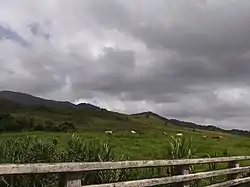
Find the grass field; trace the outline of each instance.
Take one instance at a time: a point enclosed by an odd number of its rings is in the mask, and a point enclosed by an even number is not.
[[[9,108],[11,116],[8,122],[11,124],[11,118],[16,120],[28,117],[33,120],[33,124],[45,126],[47,121],[50,121],[51,123],[60,124],[66,121],[72,122],[78,129],[76,133],[78,135],[86,141],[90,141],[94,139],[98,139],[109,143],[113,148],[115,154],[122,155],[126,158],[131,160],[138,159],[155,159],[166,158],[167,151],[169,144],[170,137],[176,135],[176,133],[183,133],[184,137],[192,138],[194,148],[196,149],[195,156],[198,157],[204,156],[208,153],[220,156],[224,153],[228,153],[232,155],[250,155],[250,139],[245,137],[224,133],[221,131],[212,131],[187,128],[187,123],[185,123],[181,126],[175,125],[163,119],[162,117],[150,112],[131,115],[122,114],[95,107],[91,107],[87,106],[78,108],[68,108],[38,107],[33,106],[26,107],[7,102],[2,109],[6,110],[6,106],[14,106]],[[71,137],[71,134],[64,132],[35,132],[7,133],[7,131],[3,131],[0,135],[0,140],[10,139],[14,139],[20,136],[25,136],[28,134],[34,134],[41,138],[51,138],[56,137],[59,141],[59,146],[64,146],[69,138]],[[210,138],[214,135],[220,135],[224,138],[218,140]],[[103,132],[107,130],[111,130],[115,133],[109,136]],[[130,130],[135,130],[137,134],[131,134]],[[203,137],[204,135],[210,137],[205,139]],[[2,125],[7,123],[2,120]],[[20,129],[24,131],[28,129]],[[164,132],[168,135],[163,135]]]
[[[170,136],[176,134],[175,130],[171,131],[167,131],[168,135],[166,136],[159,132],[152,132],[137,134],[132,134],[128,132],[118,132],[111,135],[106,134],[103,132],[77,132],[76,134],[85,140],[90,141],[96,139],[101,140],[110,144],[117,155],[122,155],[126,158],[131,160],[140,159],[158,159],[165,158],[169,144]],[[178,132],[183,132],[184,137],[192,138],[193,145],[195,149],[195,157],[200,157],[204,156],[208,153],[216,152],[216,154],[222,156],[224,152],[227,152],[231,155],[250,155],[250,139],[243,137],[226,134],[224,134],[222,139],[218,140],[210,138],[205,139],[201,136],[204,134],[208,134],[210,132],[204,132],[200,131],[192,132],[185,129],[179,129]],[[67,140],[71,137],[71,133],[48,133],[40,132],[26,133],[5,133],[0,135],[0,140],[15,139],[13,138],[24,136],[31,134],[38,136],[40,138],[58,138],[59,142],[59,146],[64,146],[67,142]]]
[[[5,163],[14,162],[20,163],[35,162],[41,162],[88,161],[134,160],[171,159],[173,158],[168,150],[177,150],[177,147],[170,149],[170,142],[174,140],[170,137],[176,135],[176,132],[182,132],[184,138],[192,138],[192,146],[196,152],[187,157],[186,152],[184,157],[179,158],[192,158],[224,156],[250,155],[250,142],[248,138],[227,134],[220,134],[224,137],[218,140],[211,138],[203,138],[203,134],[214,134],[215,132],[193,130],[182,128],[171,128],[167,130],[167,135],[163,135],[162,131],[145,132],[145,131],[135,134],[128,132],[116,132],[111,135],[100,132],[79,132],[75,133],[84,143],[91,142],[94,140],[100,140],[107,144],[102,144],[111,146],[112,154],[99,144],[93,147],[89,146],[85,147],[75,141],[72,145],[68,142],[72,142],[72,133],[29,132],[15,133],[6,133],[0,134],[0,140],[6,143],[1,144],[2,150],[1,158]],[[84,184],[94,184],[113,181],[142,179],[165,176],[171,175],[169,168],[162,167],[155,169],[151,168],[128,170],[116,179],[112,177],[114,173],[105,173],[101,180],[99,177],[101,173],[94,173],[84,176]],[[13,179],[6,177],[7,184],[11,184],[14,186],[20,186],[21,184],[25,186],[41,186],[42,181],[45,181],[45,184],[53,184],[55,187],[58,180],[56,175],[41,176],[37,175],[35,181],[32,175]],[[213,164],[197,165],[190,167],[190,172],[198,172],[226,168],[227,163],[212,165]],[[202,186],[225,180],[225,175],[217,177],[196,181],[191,184],[191,187],[195,187]],[[59,144],[55,144],[56,148],[49,142],[53,142],[56,138]],[[34,135],[35,139],[27,139],[27,135]],[[240,165],[249,165],[250,163],[248,162],[241,162]],[[184,149],[188,150],[188,144],[185,144]],[[11,140],[11,144],[4,141]],[[0,180],[0,186],[2,184]],[[22,139],[17,139],[19,137]],[[99,157],[100,153],[101,159]]]

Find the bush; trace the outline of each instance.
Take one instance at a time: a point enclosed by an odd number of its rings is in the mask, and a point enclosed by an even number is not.
[[[0,130],[1,132],[8,131],[6,132],[10,131],[14,131],[18,132],[22,130],[22,127],[18,124],[13,116],[9,114],[3,114],[5,115],[1,115],[0,120]]]
[[[82,139],[77,136],[73,135],[69,141],[68,142],[67,146],[66,161],[71,162],[97,162],[112,161],[116,160],[116,158],[112,150],[112,149],[108,144],[101,141],[97,141],[97,140],[85,143]],[[88,172],[83,175],[83,183],[86,184],[97,184],[116,181],[119,181],[123,179],[125,175],[124,171],[120,170],[110,170],[110,171]]]
[[[188,159],[193,158],[196,150],[195,149],[191,138],[179,137],[174,137],[172,136],[170,140],[168,149],[167,150],[167,158],[170,159],[184,159],[184,158]],[[168,168],[168,171],[169,175],[176,175],[180,174],[180,169],[178,166],[175,166]],[[195,180],[191,182],[190,186],[196,187],[197,185],[198,187],[201,181],[199,180]],[[189,167],[189,171],[192,173],[194,173],[195,169],[193,165],[192,165],[190,166]]]
[[[97,140],[86,142],[81,138],[73,134],[69,139],[65,147],[58,146],[58,139],[54,138],[39,139],[35,136],[29,136],[0,142],[1,151],[0,152],[0,163],[36,163],[71,162],[94,162],[111,161],[122,160],[122,158],[115,155],[110,145],[104,142]],[[82,173],[82,185],[96,184],[129,180],[133,180],[147,178],[162,177],[174,175],[178,168],[173,167],[169,168],[163,167],[158,168],[128,169],[113,170],[89,172]],[[33,174],[32,175],[14,176],[5,176],[0,179],[0,187],[10,186],[15,187],[30,187],[57,186],[58,180],[58,175],[54,174],[41,174],[37,175]],[[169,159],[193,158],[195,150],[191,139],[175,137],[172,137],[167,152],[166,158]],[[193,181],[190,186],[199,186],[201,181]],[[209,165],[210,169],[216,169],[216,165]],[[217,156],[217,152],[206,156]],[[190,167],[191,174],[194,172],[194,167]],[[221,154],[225,155],[228,154],[225,149]],[[212,178],[209,183],[215,182],[215,178]],[[160,185],[163,186],[170,186],[168,185]]]
[[[59,132],[60,131],[67,132],[73,132],[77,130],[73,123],[69,122],[65,122],[61,123],[58,127]]]
[[[44,124],[38,123],[40,124],[35,124],[35,120],[32,118],[28,116],[22,116],[16,117],[12,115],[7,113],[2,113],[4,114],[0,114],[0,132],[12,132],[31,131],[38,131],[57,132],[73,132],[77,130],[77,129],[73,123],[68,121],[62,122],[59,124],[56,123],[48,120],[44,122]]]
[[[0,155],[0,159],[1,163],[37,163],[56,162],[60,161],[58,156],[59,152],[58,152],[55,144],[51,141],[44,141],[34,136],[29,136],[22,138],[18,138],[14,140],[10,140],[6,141],[0,143],[1,150]],[[47,184],[54,184],[57,178],[57,175],[49,175],[43,174],[45,175],[10,176],[3,177],[0,182],[0,186],[38,186],[44,186]]]
[[[171,159],[177,159],[188,158],[192,158],[195,152],[195,150],[193,146],[192,140],[191,138],[187,139],[184,137],[180,138],[178,137],[174,137],[172,136],[169,143],[171,145],[168,148],[167,153],[167,157]]]
[[[1,149],[0,156],[0,163],[36,163],[71,162],[87,162],[110,161],[114,161],[115,159],[114,153],[109,145],[101,141],[85,142],[80,138],[74,135],[72,135],[68,142],[66,147],[62,148],[58,147],[58,139],[40,139],[35,136],[28,136],[23,138],[19,138],[12,140],[4,141],[0,142]],[[55,186],[58,182],[58,176],[54,174],[49,174],[37,175],[33,175],[23,176],[7,176],[3,177],[0,181],[0,186],[11,186],[30,187]],[[124,171],[120,170],[113,170],[115,171],[110,171],[90,172],[83,174],[83,178],[82,180],[83,184],[96,184],[106,182],[118,181],[122,179],[125,175]]]
[[[73,132],[77,130],[77,129],[73,123],[69,122],[65,121],[67,122],[63,122],[59,124],[57,124],[51,121],[45,121],[45,125],[44,126],[43,131],[54,132]]]

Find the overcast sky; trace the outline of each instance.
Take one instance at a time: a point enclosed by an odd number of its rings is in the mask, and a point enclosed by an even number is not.
[[[145,111],[152,111],[170,118],[174,118],[196,122],[202,124],[211,124],[226,128],[233,128],[250,129],[250,0],[62,0],[44,0],[40,1],[28,0],[0,0],[0,90],[11,90],[24,92],[51,99],[62,100],[68,100],[72,102],[89,102],[113,110],[130,113]]]

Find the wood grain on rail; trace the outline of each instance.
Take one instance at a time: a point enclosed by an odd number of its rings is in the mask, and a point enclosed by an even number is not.
[[[246,177],[246,178],[235,179],[233,180],[227,181],[220,183],[215,184],[207,186],[205,187],[229,187],[242,184],[249,183],[250,181],[250,177]]]
[[[250,166],[245,167],[237,168],[219,170],[204,172],[197,173],[193,174],[184,175],[180,175],[169,177],[158,178],[148,179],[138,180],[122,182],[113,183],[97,185],[89,185],[83,187],[138,187],[155,186],[159,185],[177,183],[184,182],[194,180],[201,179],[218,176],[222,175],[226,175],[243,172],[249,172],[250,170]]]
[[[133,161],[107,162],[90,162],[68,163],[49,163],[27,164],[0,164],[0,175],[17,174],[27,174],[52,173],[75,172],[97,171],[102,170],[120,169],[129,168],[133,168],[156,167],[174,166],[183,165],[192,165],[196,164],[217,163],[228,162],[233,161],[237,161],[250,160],[250,156],[239,156],[235,157],[229,157],[207,158],[191,159],[169,160],[155,160]]]

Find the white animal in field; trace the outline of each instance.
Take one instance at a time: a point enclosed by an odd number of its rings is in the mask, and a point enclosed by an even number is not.
[[[132,135],[133,134],[135,134],[137,133],[133,130],[131,130]]]
[[[183,134],[181,133],[177,133],[176,136],[183,136]]]
[[[106,134],[112,134],[114,132],[110,131],[105,131]]]

